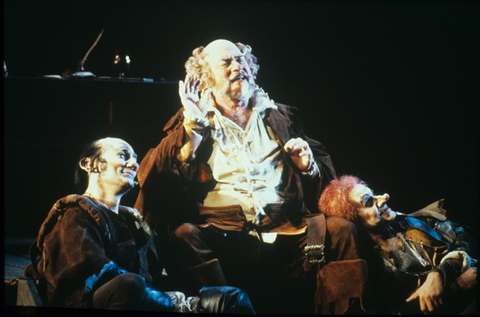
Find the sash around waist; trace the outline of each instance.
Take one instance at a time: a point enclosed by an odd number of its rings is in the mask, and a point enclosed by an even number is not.
[[[207,227],[212,225],[224,230],[241,231],[245,228],[247,221],[240,205],[233,205],[213,207],[209,207],[198,204],[199,212],[204,222],[203,227]],[[268,204],[263,208],[266,214],[259,225],[254,227],[256,230],[262,232],[276,232],[279,234],[299,234],[305,232],[306,226],[299,228],[294,227],[286,220],[284,210],[285,205],[283,201],[276,203]]]

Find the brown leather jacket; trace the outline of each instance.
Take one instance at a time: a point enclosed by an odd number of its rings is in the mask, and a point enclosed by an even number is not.
[[[142,161],[137,175],[140,185],[140,191],[134,207],[144,216],[146,220],[162,238],[166,240],[169,231],[182,223],[189,222],[200,224],[205,223],[205,219],[199,217],[198,203],[202,202],[206,194],[215,184],[210,169],[206,163],[212,150],[212,141],[207,132],[202,143],[199,147],[196,154],[196,160],[187,165],[176,159],[176,153],[184,145],[186,133],[183,127],[183,107],[167,124],[164,129],[168,134],[156,148],[150,150]],[[307,137],[303,131],[303,126],[299,119],[291,113],[295,108],[280,104],[276,104],[278,109],[269,109],[263,123],[270,126],[283,145],[292,138],[300,137],[309,143],[320,171],[320,175],[312,179],[301,174],[288,155],[284,154],[287,170],[287,184],[285,188],[286,205],[283,209],[283,223],[289,225],[294,229],[305,225],[302,219],[304,215],[318,212],[317,203],[321,191],[328,182],[335,177],[335,171],[329,155],[321,143]]]
[[[98,276],[104,266],[112,261],[116,263],[121,269],[142,275],[148,283],[152,283],[155,277],[159,276],[163,269],[158,252],[162,251],[155,243],[156,235],[142,219],[140,215],[135,213],[131,208],[120,206],[118,215],[89,197],[80,195],[70,195],[57,201],[50,211],[39,232],[37,239],[30,249],[30,255],[32,262],[25,270],[25,275],[33,278],[46,287],[47,295],[47,306],[70,307],[89,307],[88,301],[84,294],[86,280],[94,275]]]
[[[406,303],[405,300],[424,283],[428,274],[433,271],[439,272],[442,276],[444,292],[443,299],[447,305],[442,305],[434,311],[437,313],[448,314],[452,312],[461,313],[466,307],[462,306],[461,301],[454,302],[453,298],[460,296],[464,300],[472,295],[464,291],[453,293],[452,288],[454,279],[460,275],[458,264],[448,256],[451,252],[458,251],[468,254],[472,259],[471,266],[476,266],[477,250],[477,244],[474,238],[458,224],[450,221],[446,218],[446,210],[442,208],[443,199],[433,203],[419,211],[408,215],[397,215],[395,219],[391,221],[382,234],[366,234],[362,231],[362,254],[368,264],[370,289],[373,304],[376,314],[392,314],[396,315],[415,314],[422,314],[418,300]]]

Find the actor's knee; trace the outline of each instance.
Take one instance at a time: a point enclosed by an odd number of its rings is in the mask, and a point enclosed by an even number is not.
[[[123,300],[127,302],[136,302],[140,301],[143,297],[145,290],[146,285],[144,279],[140,275],[132,273],[127,273],[115,278],[119,280],[117,285],[117,287],[122,293]]]
[[[146,283],[140,275],[132,273],[127,273],[118,276],[112,279],[99,288],[94,294],[93,299],[93,304],[94,308],[117,309],[127,309],[132,308],[135,304],[140,302],[144,296]]]
[[[199,230],[195,225],[189,223],[185,223],[178,227],[172,234],[172,239],[175,240],[190,240],[192,236],[193,238],[196,234]]]

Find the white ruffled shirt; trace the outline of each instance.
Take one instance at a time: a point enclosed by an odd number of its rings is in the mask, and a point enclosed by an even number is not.
[[[213,128],[210,136],[214,141],[213,150],[208,162],[217,183],[214,189],[208,193],[203,203],[205,207],[212,207],[240,205],[247,220],[258,224],[265,214],[264,208],[267,204],[282,202],[283,196],[282,176],[284,165],[281,145],[271,129],[263,124],[263,119],[268,108],[277,109],[276,105],[262,89],[257,88],[252,98],[252,113],[244,130],[231,120],[223,116],[214,106],[210,105],[205,118],[197,118],[186,112],[184,124],[188,138],[177,157],[180,161],[189,162],[195,158],[195,152],[202,140],[202,132],[208,127]]]

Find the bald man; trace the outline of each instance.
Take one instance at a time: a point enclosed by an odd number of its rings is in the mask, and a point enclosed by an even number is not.
[[[314,225],[306,219],[319,212],[317,202],[323,187],[335,177],[335,171],[329,155],[321,143],[307,137],[303,131],[301,121],[291,113],[295,108],[274,102],[255,82],[259,66],[250,46],[221,39],[195,49],[185,65],[187,74],[185,80],[179,82],[179,94],[183,107],[167,124],[164,129],[168,134],[155,149],[151,149],[141,163],[138,175],[141,189],[135,206],[168,243],[172,261],[166,271],[183,285],[186,293],[193,293],[202,286],[233,285],[244,288],[255,301],[257,292],[275,300],[274,307],[284,314],[293,307],[291,313],[310,312],[315,291],[316,271],[309,269],[327,261],[350,260],[358,259],[355,228],[349,220],[329,216],[320,226],[326,227],[325,259],[318,252],[305,257],[309,234]],[[303,307],[297,297],[291,306],[295,294],[307,303]]]
[[[120,205],[121,198],[136,185],[135,179],[138,167],[137,156],[131,145],[121,139],[107,137],[90,143],[80,156],[75,173],[75,182],[82,195],[69,195],[58,200],[50,211],[39,231],[37,239],[30,249],[31,264],[25,268],[25,276],[35,279],[36,283],[45,294],[45,305],[51,307],[86,308],[108,310],[146,310],[164,312],[198,312],[216,314],[255,314],[247,295],[241,290],[231,287],[212,287],[202,289],[197,296],[187,298],[180,292],[163,292],[161,276],[163,259],[156,235],[143,220],[135,209]]]

